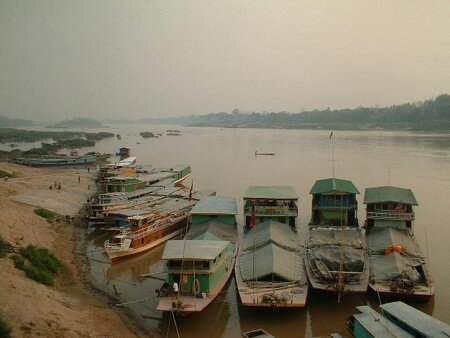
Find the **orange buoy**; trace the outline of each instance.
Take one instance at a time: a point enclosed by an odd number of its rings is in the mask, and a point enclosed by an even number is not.
[[[403,254],[404,252],[404,248],[400,245],[399,245],[395,244],[397,245],[388,246],[385,250],[385,255],[389,255],[390,254],[393,252],[398,252],[396,253]]]

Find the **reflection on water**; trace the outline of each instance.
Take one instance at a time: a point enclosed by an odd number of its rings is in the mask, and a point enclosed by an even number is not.
[[[95,148],[85,150],[113,153],[121,146],[128,146],[141,163],[150,163],[156,167],[185,163],[191,163],[195,189],[215,189],[219,194],[237,197],[239,213],[238,220],[242,220],[242,196],[249,185],[292,185],[299,195],[299,216],[298,225],[300,240],[304,239],[310,217],[311,198],[308,192],[316,179],[329,177],[331,173],[329,131],[239,129],[197,128],[176,127],[183,135],[178,137],[163,136],[157,139],[142,139],[138,133],[145,130],[163,134],[174,126],[135,126],[123,126],[118,132],[122,135],[121,141],[115,138],[100,141]],[[450,136],[377,131],[368,132],[334,131],[336,156],[339,160],[336,164],[336,173],[338,177],[352,180],[360,191],[358,218],[361,225],[365,220],[365,210],[362,202],[365,187],[386,185],[390,174],[390,184],[411,188],[419,202],[416,212],[415,233],[424,254],[428,254],[428,258],[435,283],[436,297],[428,303],[412,305],[444,321],[450,319],[450,271],[448,267],[450,227],[448,228],[450,191]],[[216,301],[203,312],[177,319],[178,328],[182,337],[238,337],[241,331],[262,328],[279,337],[292,335],[310,337],[336,332],[346,334],[345,323],[348,316],[356,312],[355,306],[369,304],[376,308],[379,299],[374,295],[346,294],[338,305],[336,295],[308,292],[307,308],[295,310],[250,309],[239,306],[233,278]],[[164,245],[143,255],[111,266],[102,249],[104,240],[112,235],[90,232],[88,254],[91,261],[91,276],[98,286],[114,294],[114,285],[122,301],[144,300],[129,306],[151,327],[170,337],[176,337],[175,326],[168,316],[155,311],[157,301],[155,291],[163,281],[156,279],[139,277],[143,274],[162,272],[163,264],[160,259]],[[275,156],[254,156],[255,149],[261,152],[275,152]]]

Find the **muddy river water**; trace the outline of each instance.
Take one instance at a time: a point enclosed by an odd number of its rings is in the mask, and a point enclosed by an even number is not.
[[[122,146],[128,146],[141,164],[150,164],[156,167],[184,163],[191,164],[195,189],[215,189],[217,194],[235,197],[238,203],[238,221],[242,225],[242,196],[249,185],[292,185],[299,195],[298,235],[303,239],[310,217],[311,198],[309,192],[316,179],[331,177],[331,164],[330,131],[243,129],[197,128],[152,125],[132,125],[107,128],[111,131],[122,135],[121,139],[106,139],[97,143],[95,150],[112,153]],[[358,215],[360,226],[365,220],[365,209],[363,203],[364,188],[389,184],[412,189],[419,203],[416,209],[415,233],[423,253],[427,256],[435,284],[435,297],[427,304],[409,303],[447,323],[450,318],[450,136],[382,131],[334,131],[336,166],[336,177],[352,180],[361,193],[358,197],[359,206]],[[139,277],[143,274],[160,272],[164,268],[161,259],[164,245],[141,256],[111,265],[101,249],[103,242],[109,235],[93,230],[89,235],[88,257],[91,261],[91,277],[100,288],[113,293],[115,288],[124,302],[145,299],[129,306],[148,326],[159,331],[164,336],[177,337],[176,328],[182,337],[238,337],[242,331],[258,328],[263,328],[277,337],[317,337],[333,332],[346,333],[345,324],[347,317],[355,312],[355,306],[367,304],[377,308],[378,298],[373,295],[344,295],[339,304],[335,295],[322,294],[309,291],[306,308],[295,310],[250,309],[239,306],[234,279],[231,279],[217,299],[204,312],[177,319],[177,329],[168,316],[155,311],[157,301],[154,290],[161,284],[160,280]],[[138,135],[143,131],[164,134],[156,139],[144,139]],[[165,136],[165,130],[175,128],[181,130],[181,136]],[[254,156],[255,150],[262,152],[274,152],[275,156]]]

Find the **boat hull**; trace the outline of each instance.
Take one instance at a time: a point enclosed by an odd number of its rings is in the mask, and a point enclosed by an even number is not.
[[[179,296],[175,298],[167,297],[161,297],[157,307],[157,311],[168,312],[177,312],[181,314],[187,314],[196,312],[200,312],[206,308],[216,297],[222,290],[229,280],[233,271],[234,271],[233,267],[235,266],[237,250],[234,253],[229,265],[228,266],[227,274],[224,277],[217,285],[209,294],[206,298],[195,298],[197,297],[179,295]],[[177,308],[175,310],[172,306],[172,301],[180,301],[184,304],[191,304],[192,306],[181,309]]]
[[[71,158],[45,159],[30,159],[26,160],[21,164],[26,164],[35,167],[39,167],[52,166],[56,167],[61,166],[67,166],[88,165],[97,163],[97,158],[94,156],[83,156],[78,158]]]
[[[423,290],[417,290],[413,292],[401,291],[403,292],[394,292],[388,287],[378,284],[369,284],[369,290],[385,298],[390,299],[413,299],[426,302],[432,298],[434,294],[434,286],[427,287],[423,287]]]

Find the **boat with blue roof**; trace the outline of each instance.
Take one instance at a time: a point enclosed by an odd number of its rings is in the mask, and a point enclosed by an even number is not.
[[[310,284],[314,289],[338,293],[338,299],[343,294],[349,292],[366,292],[368,286],[369,270],[365,239],[358,224],[357,213],[358,204],[356,198],[359,191],[351,181],[332,177],[316,181],[310,192],[312,196],[312,213],[307,244],[305,264]]]
[[[235,267],[235,274],[237,287],[242,306],[283,308],[290,307],[305,307],[308,291],[308,284],[304,264],[303,254],[296,229],[296,221],[298,214],[298,195],[291,186],[250,186],[244,195],[244,211],[245,223],[244,232],[239,234],[241,243]]]
[[[167,242],[162,258],[165,262],[164,270],[167,274],[167,280],[157,291],[160,298],[157,307],[157,311],[174,312],[182,314],[202,311],[217,297],[224,287],[232,274],[238,248],[237,237],[237,226],[236,217],[237,213],[236,200],[230,197],[222,196],[210,196],[202,199],[193,207],[190,213],[190,229],[184,240],[172,240]]]
[[[414,208],[418,204],[413,192],[409,189],[391,186],[371,187],[365,190],[364,202],[367,206],[366,234],[370,259],[370,289],[381,295],[391,297],[398,297],[416,298],[428,301],[434,293],[434,283],[428,268],[427,263],[414,235],[414,225],[415,217]]]

